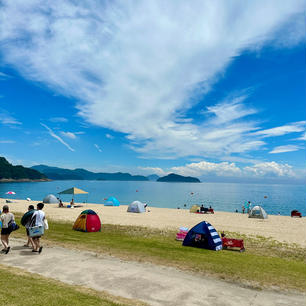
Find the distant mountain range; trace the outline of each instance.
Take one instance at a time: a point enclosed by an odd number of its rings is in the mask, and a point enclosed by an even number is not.
[[[44,165],[38,165],[36,166],[30,167],[42,173],[50,179],[55,180],[101,180],[124,181],[149,181],[148,177],[140,175],[132,175],[128,173],[123,173],[119,172],[115,173],[97,173],[93,172],[83,169],[78,168],[73,170],[60,168],[56,167],[51,167]]]
[[[20,165],[18,165],[14,166],[7,161],[4,157],[0,157],[0,180],[3,181],[16,181],[37,180],[47,180],[47,178],[45,175],[34,169],[24,167]]]
[[[172,173],[168,175],[157,179],[157,182],[185,182],[200,183],[200,180],[197,178],[192,177],[188,176],[183,176]]]
[[[73,170],[47,166],[45,165],[37,165],[30,168],[40,172],[49,179],[56,180],[94,180],[127,181],[147,181],[170,182],[200,182],[200,180],[196,178],[183,176],[172,173],[168,175],[161,178],[155,174],[147,176],[137,175],[132,175],[129,173],[123,173],[119,172],[115,173],[102,173],[104,172],[97,173],[89,171],[84,169],[78,168]]]

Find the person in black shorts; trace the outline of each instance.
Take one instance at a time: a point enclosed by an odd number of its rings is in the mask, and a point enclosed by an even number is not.
[[[14,216],[10,211],[9,213],[9,209],[8,205],[4,205],[3,208],[3,212],[0,217],[2,222],[1,237],[1,241],[4,247],[5,248],[1,251],[4,252],[6,254],[10,251],[9,240],[9,235],[11,234],[12,230],[9,226],[9,224],[11,221],[15,221]]]
[[[24,247],[29,247],[31,246],[33,250],[34,248],[34,244],[33,240],[29,235],[29,229],[31,218],[28,223],[25,225],[26,229],[26,232],[28,240],[26,244],[25,243]],[[29,211],[30,211],[34,210],[34,206],[33,205],[29,205],[28,210]]]

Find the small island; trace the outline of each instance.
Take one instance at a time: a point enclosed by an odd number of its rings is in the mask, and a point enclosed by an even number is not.
[[[200,180],[198,178],[187,176],[183,176],[172,173],[168,175],[157,179],[157,182],[185,182],[196,183],[200,183]]]

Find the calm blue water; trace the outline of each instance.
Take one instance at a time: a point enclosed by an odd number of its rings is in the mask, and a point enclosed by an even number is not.
[[[59,192],[72,187],[77,187],[89,192],[89,195],[75,195],[75,202],[87,202],[100,204],[104,203],[104,199],[110,196],[114,196],[123,204],[127,204],[135,200],[146,202],[151,206],[170,208],[184,208],[185,203],[187,208],[194,204],[203,204],[207,206],[211,205],[215,210],[232,212],[237,209],[241,212],[241,207],[246,201],[250,200],[252,204],[262,205],[268,214],[276,214],[289,215],[292,209],[298,209],[305,217],[306,213],[306,194],[304,185],[275,185],[253,184],[223,183],[201,183],[197,184],[187,183],[134,182],[100,181],[53,181],[49,182],[9,183],[0,183],[0,197],[19,199],[25,199],[29,197],[33,200],[42,201],[45,195],[52,193],[56,195]],[[65,201],[70,201],[72,196],[64,194],[61,198]],[[15,191],[17,195],[11,196],[4,194],[8,191]]]

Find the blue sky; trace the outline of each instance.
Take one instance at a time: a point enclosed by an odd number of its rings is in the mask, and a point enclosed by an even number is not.
[[[28,166],[39,164],[70,168],[84,168],[94,171],[128,171],[132,173],[162,175],[172,172],[204,178],[287,181],[300,181],[306,178],[305,152],[306,108],[305,1],[280,2],[276,1],[217,1],[172,2],[158,1],[83,1],[81,5],[71,1],[2,1],[0,24],[0,155],[6,157],[13,163]]]

